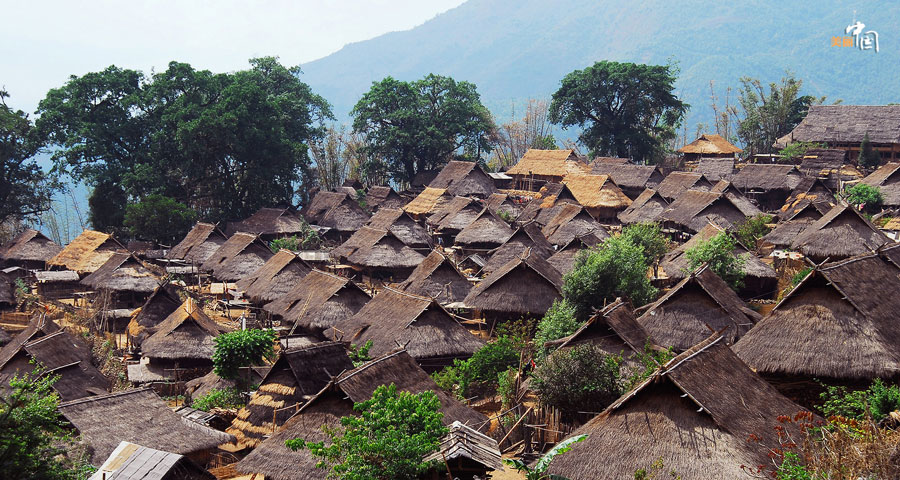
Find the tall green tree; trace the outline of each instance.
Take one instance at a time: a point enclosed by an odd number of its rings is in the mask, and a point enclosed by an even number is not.
[[[881,162],[881,156],[872,146],[868,133],[866,133],[861,143],[859,154],[857,159],[858,165],[864,168],[869,169],[877,168]]]
[[[154,241],[162,244],[173,245],[187,234],[196,220],[196,213],[185,205],[169,197],[152,193],[140,202],[127,205],[124,217],[124,224],[135,238]]]
[[[584,128],[578,139],[590,149],[592,155],[614,156],[630,158],[640,161],[656,161],[662,158],[665,142],[672,139],[689,106],[678,99],[674,92],[677,73],[674,66],[664,66],[602,61],[584,69],[571,72],[562,79],[560,88],[553,94],[550,109],[550,121],[565,127],[576,126]]]
[[[475,85],[464,81],[458,82],[449,77],[430,74],[420,80],[407,82],[388,77],[373,84],[351,111],[354,131],[365,134],[368,153],[383,159],[393,179],[399,182],[410,182],[418,172],[439,168],[452,159],[476,160],[491,151],[489,136],[494,127],[490,114],[482,104]]]

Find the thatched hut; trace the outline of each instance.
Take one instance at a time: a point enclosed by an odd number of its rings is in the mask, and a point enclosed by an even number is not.
[[[634,199],[639,196],[641,192],[648,188],[654,188],[663,180],[664,176],[658,166],[650,165],[639,165],[628,163],[620,164],[595,160],[591,165],[591,170],[594,175],[608,175],[615,183],[629,198]]]
[[[864,176],[857,167],[848,162],[845,150],[837,149],[816,148],[806,150],[798,169],[802,173],[820,181],[830,189],[834,191],[840,191],[846,182],[853,182],[861,180]]]
[[[130,253],[114,253],[102,266],[81,280],[81,284],[95,290],[112,292],[116,293],[116,302],[122,306],[135,307],[143,303],[149,295],[162,283],[162,279],[157,268],[149,266]]]
[[[253,233],[266,240],[294,235],[304,231],[304,222],[297,212],[290,208],[262,208],[243,221],[229,222],[226,227],[226,234],[232,235],[237,232]]]
[[[354,316],[337,324],[333,329],[325,332],[334,339],[361,345],[372,340],[371,355],[382,355],[401,346],[426,370],[433,371],[453,363],[453,359],[467,359],[485,343],[472,334],[432,298],[415,295],[386,286],[377,294]]]
[[[318,270],[314,270],[303,278],[287,293],[267,304],[262,308],[273,315],[279,317],[287,324],[293,326],[291,332],[298,331],[317,334],[356,314],[372,297],[348,278],[335,275]]]
[[[892,242],[886,235],[852,207],[841,205],[837,205],[819,219],[812,223],[795,238],[791,247],[816,262],[820,262],[826,259],[836,260],[853,256],[866,254]]]
[[[618,218],[621,223],[628,224],[647,222],[655,222],[663,212],[668,208],[669,204],[657,191],[648,188],[643,191],[632,203],[629,207],[619,213]]]
[[[202,264],[220,247],[227,241],[226,235],[217,228],[214,224],[198,222],[194,226],[187,234],[184,239],[168,251],[166,258],[170,260],[181,260],[188,263],[198,265]]]
[[[867,135],[872,146],[881,156],[884,161],[896,161],[900,156],[900,106],[894,105],[814,105],[809,108],[807,115],[793,130],[776,141],[775,147],[780,148],[795,142],[813,142],[826,144],[831,148],[846,150],[850,159],[854,159],[858,157],[862,142]]]
[[[451,478],[461,479],[484,478],[491,470],[503,471],[503,464],[499,446],[496,440],[456,420],[449,427],[449,432],[441,441],[437,451],[424,457],[423,461],[443,463],[444,465],[433,468],[430,475],[426,474],[424,479],[441,480],[450,474]]]
[[[568,174],[563,180],[564,184],[573,195],[577,202],[583,206],[595,218],[610,222],[615,222],[617,214],[627,208],[631,203],[631,199],[625,195],[622,191],[608,175],[580,174]]]
[[[158,325],[160,324],[182,305],[182,301],[175,286],[170,283],[166,283],[157,287],[140,308],[134,311],[127,329],[128,340],[132,348],[139,348],[144,339],[150,336]]]
[[[730,180],[735,172],[735,162],[733,158],[700,158],[698,163],[692,172],[699,173],[711,182],[717,182],[723,180]]]
[[[749,217],[755,216],[761,213],[757,208],[734,193],[728,192],[721,193],[711,191],[689,190],[684,192],[661,213],[658,218],[666,228],[687,233],[695,233],[711,222],[730,227],[735,226]]]
[[[34,314],[25,328],[8,341],[0,351],[0,371],[4,368],[16,354],[20,352],[22,346],[28,342],[58,331],[60,328],[53,320],[46,318],[46,314]]]
[[[325,234],[327,239],[338,242],[342,241],[368,221],[369,215],[360,205],[358,201],[349,197],[346,192],[330,192],[320,191],[304,209],[301,214],[308,222],[329,229]]]
[[[747,164],[731,179],[731,183],[746,196],[757,203],[760,209],[766,211],[776,210],[782,206],[790,194],[799,184],[803,177],[794,165],[776,164]]]
[[[562,246],[551,256],[546,260],[563,275],[573,271],[578,253],[582,250],[595,247],[603,243],[604,239],[591,232],[573,239],[567,244]]]
[[[519,190],[538,191],[547,183],[561,183],[564,177],[572,173],[590,173],[591,167],[582,161],[573,150],[551,150],[529,149],[518,162],[505,173],[513,178],[514,189]]]
[[[61,267],[76,272],[81,275],[91,273],[99,268],[116,253],[128,253],[127,249],[109,234],[89,230],[85,230],[55,256],[46,262],[49,267]]]
[[[40,297],[48,300],[52,299],[71,298],[76,290],[80,289],[80,282],[78,273],[70,270],[64,270],[60,271],[41,271],[35,272],[36,289],[37,293]]]
[[[413,199],[403,207],[403,210],[417,219],[423,218],[431,214],[437,209],[442,207],[443,205],[451,200],[453,196],[446,194],[446,189],[431,188],[426,188]]]
[[[257,303],[266,303],[286,293],[295,286],[298,281],[312,271],[312,266],[298,257],[295,253],[287,250],[280,250],[258,269],[250,275],[238,281],[236,286],[243,291],[250,300]]]
[[[407,203],[405,199],[398,194],[391,186],[372,186],[367,190],[365,200],[367,208],[376,212],[382,208],[401,209]]]
[[[266,244],[256,235],[240,232],[233,235],[219,248],[205,260],[200,269],[205,272],[209,272],[220,281],[235,282],[250,275],[265,264],[274,254]]]
[[[543,227],[542,232],[551,244],[560,247],[568,244],[575,238],[589,234],[593,234],[602,240],[609,237],[608,231],[581,206],[573,204],[567,204],[559,208],[551,220]]]
[[[553,255],[555,251],[553,247],[544,236],[539,225],[534,222],[528,222],[519,228],[500,246],[489,252],[490,257],[486,265],[482,269],[480,273],[486,275],[500,268],[515,258],[520,256],[528,249],[546,259]]]
[[[790,215],[793,209],[800,208],[804,203],[811,202],[836,204],[837,200],[833,192],[821,179],[813,177],[804,177],[788,198],[785,203],[776,214],[780,220]]]
[[[619,298],[595,314],[572,334],[557,340],[547,342],[546,346],[555,348],[560,351],[584,344],[596,345],[607,354],[620,356],[626,359],[632,358],[635,353],[642,353],[648,345],[652,349],[658,348],[655,341],[636,319],[631,305]]]
[[[514,231],[507,222],[487,208],[483,208],[479,215],[470,223],[456,234],[454,240],[454,245],[461,247],[465,252],[481,251],[485,252],[500,246],[504,243],[513,235]]]
[[[214,352],[214,338],[227,330],[206,315],[194,299],[189,297],[184,303],[155,328],[154,333],[141,343],[141,355],[149,360],[148,369],[163,372],[172,370],[173,374],[161,374],[165,377],[175,377],[179,379],[195,378],[206,374],[212,366],[212,356]]]
[[[238,447],[256,447],[269,435],[273,433],[291,417],[302,406],[317,394],[336,376],[354,367],[341,342],[323,342],[304,347],[282,351],[277,359],[246,406],[240,410],[230,426],[226,431],[236,437]]]
[[[713,186],[712,182],[699,173],[691,172],[673,171],[668,174],[656,188],[657,193],[667,201],[671,202],[678,198],[683,193],[688,190],[709,191]]]
[[[33,229],[25,229],[8,243],[0,247],[0,260],[4,266],[18,266],[29,269],[43,270],[47,262],[58,254],[63,248],[38,231]]]
[[[436,235],[440,236],[448,243],[464,228],[474,221],[485,208],[481,203],[474,199],[466,197],[453,197],[452,199],[440,207],[435,209],[426,219],[426,224],[432,227]]]
[[[410,248],[430,250],[432,245],[432,241],[431,237],[424,227],[414,219],[407,213],[400,209],[390,208],[381,208],[372,216],[366,226],[380,230],[388,230]]]
[[[438,387],[427,373],[421,369],[407,352],[399,350],[380,357],[352,370],[342,373],[305,405],[273,435],[265,440],[252,452],[236,464],[237,471],[245,474],[260,473],[270,480],[317,480],[322,478],[322,470],[315,467],[318,460],[306,450],[292,451],[285,446],[285,441],[294,438],[302,438],[308,441],[323,441],[328,438],[322,430],[323,424],[333,427],[340,426],[340,417],[353,414],[353,403],[368,400],[378,386],[394,384],[398,390],[418,393],[429,390],[435,392],[441,404],[440,411],[444,414],[443,423],[448,426],[456,420],[481,432],[490,421],[485,416],[463,405]]]
[[[763,245],[769,245],[776,249],[789,249],[796,237],[817,220],[831,210],[832,205],[826,202],[821,202],[814,198],[809,198],[802,194],[793,201],[789,200],[779,213],[779,221],[773,230],[760,239]]]
[[[561,298],[562,288],[562,275],[543,258],[529,250],[486,277],[471,290],[464,301],[466,306],[480,310],[483,314],[502,319],[524,315],[543,316],[555,300]]]
[[[735,146],[718,134],[703,134],[694,141],[675,151],[682,154],[685,161],[693,161],[702,158],[717,158],[734,159],[737,153],[738,154],[744,151]]]
[[[360,244],[355,250],[344,258],[344,262],[351,267],[372,277],[404,279],[425,258],[422,254],[406,245],[389,230],[378,230],[363,226],[355,235]]]
[[[523,198],[531,199],[528,197],[524,197],[502,193],[494,193],[485,200],[484,206],[502,218],[509,218],[516,219],[521,212],[525,202]]]
[[[495,191],[494,182],[476,162],[460,161],[449,161],[429,184],[429,188],[444,189],[448,195],[458,196],[469,196],[483,198],[487,198]]]
[[[660,298],[648,306],[642,309],[643,313],[637,320],[653,337],[660,346],[671,347],[678,352],[684,351],[703,340],[714,332],[721,332],[727,344],[732,344],[750,329],[760,317],[757,313],[749,309],[731,288],[707,266],[702,266],[685,278]]]
[[[98,466],[111,455],[119,442],[126,441],[184,455],[200,464],[205,464],[210,455],[219,445],[234,441],[233,436],[192,422],[170,410],[163,399],[151,390],[145,388],[129,390],[95,397],[89,397],[60,404],[59,411],[67,421],[73,425],[90,448],[91,463]]]
[[[778,416],[793,416],[804,409],[786,398],[756,375],[733,354],[721,337],[714,336],[678,356],[656,371],[651,377],[623,396],[586,424],[575,431],[572,435],[589,435],[584,441],[574,444],[570,452],[554,458],[548,472],[575,480],[630,477],[637,468],[647,468],[658,462],[684,478],[731,479],[744,477],[747,473],[743,468],[769,464],[768,449],[780,447],[781,443],[774,427],[781,426]],[[801,434],[799,425],[785,424],[788,433]],[[759,442],[747,441],[750,437],[759,438]]]
[[[185,456],[146,447],[122,440],[89,480],[141,480],[145,479],[166,480],[215,480],[215,476]]]
[[[900,162],[889,162],[879,168],[874,172],[862,179],[860,183],[879,188],[883,196],[883,206],[891,208],[896,208],[900,207]]]
[[[400,290],[415,295],[432,298],[439,303],[444,305],[451,304],[460,304],[469,292],[471,288],[471,284],[468,280],[446,256],[438,250],[434,250],[416,268],[405,281],[397,285]]]

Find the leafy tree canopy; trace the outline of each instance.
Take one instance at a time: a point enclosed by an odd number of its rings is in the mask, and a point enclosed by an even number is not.
[[[590,149],[592,155],[632,158],[639,161],[656,161],[662,158],[665,142],[675,137],[675,133],[689,106],[678,99],[674,93],[677,72],[674,66],[664,66],[602,61],[584,69],[571,72],[562,79],[561,86],[553,95],[550,107],[550,121],[565,127],[578,125],[584,129],[578,139]]]
[[[241,368],[259,364],[264,357],[270,357],[274,354],[275,330],[246,329],[222,334],[214,338],[215,344],[213,358],[214,370],[216,374],[225,379],[238,379]]]
[[[629,225],[623,228],[622,234],[623,238],[642,248],[647,263],[655,267],[663,257],[668,250],[668,241],[662,233],[660,225],[654,222],[645,222]]]
[[[858,207],[862,206],[866,211],[873,212],[877,212],[883,201],[883,195],[880,188],[865,184],[859,183],[843,191],[843,196],[848,203],[853,206]]]
[[[197,214],[185,205],[172,198],[155,194],[151,194],[141,201],[137,203],[127,205],[124,217],[124,224],[135,238],[149,240],[168,245],[173,245],[189,231],[197,218]]]
[[[868,133],[866,133],[860,146],[860,151],[857,160],[858,165],[868,169],[877,168],[881,162],[881,156],[872,146]]]
[[[354,131],[366,134],[367,150],[370,155],[382,158],[386,164],[386,168],[396,182],[410,182],[418,172],[439,168],[452,159],[476,160],[491,150],[489,135],[494,128],[490,113],[482,104],[474,84],[456,81],[449,77],[430,74],[420,80],[407,82],[388,77],[372,85],[351,111]]]
[[[707,263],[710,269],[714,272],[733,288],[737,289],[743,287],[744,269],[745,259],[735,254],[736,241],[729,233],[722,232],[709,239],[701,242],[684,252],[689,260],[690,270],[694,270]]]

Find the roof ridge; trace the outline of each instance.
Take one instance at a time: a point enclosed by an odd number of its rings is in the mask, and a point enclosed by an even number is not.
[[[59,408],[72,406],[74,405],[96,401],[139,393],[146,391],[152,391],[151,387],[142,387],[101,395],[96,395],[61,403],[58,406]]]
[[[406,352],[405,348],[399,349],[372,360],[350,371],[346,372],[346,375],[341,378],[336,379],[335,383],[339,384],[347,380],[357,374],[365,370],[390,358],[392,358],[402,353]]]

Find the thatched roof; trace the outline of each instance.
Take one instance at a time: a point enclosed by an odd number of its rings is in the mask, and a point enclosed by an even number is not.
[[[59,394],[61,400],[67,401],[94,395],[101,395],[107,393],[110,385],[109,381],[92,363],[90,348],[79,339],[64,330],[60,330],[30,341],[22,346],[22,350],[30,360],[43,366],[46,374],[59,376],[52,388]],[[31,372],[32,365],[28,365],[22,372],[21,368],[18,373]]]
[[[726,230],[714,223],[708,223],[687,241],[665,254],[659,266],[660,271],[664,273],[669,279],[680,280],[689,276],[691,272],[689,259],[685,253],[702,241],[706,241]],[[733,253],[745,259],[744,270],[746,277],[772,279],[776,277],[775,271],[767,264],[763,262],[738,241],[736,241],[736,247]]]
[[[420,215],[429,214],[453,197],[446,194],[446,190],[427,187],[411,201],[404,206],[403,210],[413,215]]]
[[[427,217],[426,223],[434,228],[435,232],[455,234],[467,226],[476,219],[485,207],[477,200],[466,197],[453,197],[450,201],[435,209],[432,214]]]
[[[678,356],[659,369],[647,380],[615,402],[602,413],[575,431],[573,435],[588,434],[584,441],[574,444],[570,452],[554,458],[548,472],[577,480],[623,477],[623,472],[631,472],[661,461],[666,471],[674,471],[684,478],[731,479],[744,477],[747,473],[741,467],[768,464],[767,449],[782,445],[775,432],[779,416],[793,416],[804,409],[789,400],[754,373],[735,356],[721,338],[714,336]],[[799,434],[800,430],[784,424],[790,434]],[[761,439],[758,443],[747,441],[753,434]]]
[[[259,235],[273,235],[284,236],[298,233],[302,231],[304,226],[303,220],[293,209],[287,208],[261,208],[251,216],[239,222],[229,222],[227,229],[229,233],[241,232],[252,233]]]
[[[684,192],[690,189],[697,190],[707,191],[711,189],[713,184],[700,173],[692,172],[673,171],[667,175],[663,181],[657,186],[656,190],[658,194],[668,201],[671,201],[679,197]]]
[[[123,292],[151,293],[163,282],[158,274],[131,253],[114,253],[103,265],[81,280],[82,284],[94,289],[99,289]]]
[[[274,315],[280,316],[288,323],[307,330],[324,330],[357,313],[362,306],[370,300],[369,295],[349,279],[317,270],[313,270],[299,281],[290,291],[264,306],[265,310]]]
[[[101,267],[116,252],[126,253],[127,249],[117,241],[109,234],[89,230],[85,230],[55,256],[47,262],[48,266],[59,266],[80,273],[90,273]]]
[[[594,247],[602,243],[604,239],[599,237],[593,232],[575,238],[567,244],[561,247],[551,256],[547,260],[553,267],[563,275],[567,274],[573,270],[577,255],[581,250]]]
[[[819,219],[812,223],[795,238],[791,246],[805,255],[809,257],[820,259],[829,258],[836,259],[869,253],[891,242],[888,237],[852,207],[837,205]]]
[[[833,171],[838,170],[847,162],[847,151],[840,149],[815,148],[806,150],[801,160],[801,163],[798,169],[807,175],[815,177],[815,176],[826,175]]]
[[[384,208],[401,209],[407,202],[395,191],[389,186],[373,186],[368,189],[365,198],[367,208],[377,211]]]
[[[630,164],[630,159],[626,158],[618,157],[595,157],[591,163],[592,167],[595,164],[625,165]]]
[[[677,351],[683,351],[705,339],[714,332],[722,332],[727,343],[732,344],[752,327],[759,315],[748,309],[735,292],[707,266],[702,266],[680,282],[663,296],[647,307],[638,321],[653,337],[660,346],[672,347]]]
[[[238,387],[238,382],[233,379],[225,379],[216,374],[215,370],[211,370],[210,372],[203,376],[195,378],[185,383],[185,395],[193,400],[209,394],[213,390],[220,390]],[[255,366],[241,371],[240,375],[242,379],[247,379],[250,385],[259,385],[271,367],[267,366],[259,367]]]
[[[430,390],[438,396],[444,416],[443,423],[450,426],[455,420],[481,431],[488,420],[485,416],[463,405],[438,387],[407,352],[401,350],[390,353],[340,375],[327,387],[303,407],[275,433],[236,465],[238,471],[244,473],[263,473],[268,480],[320,480],[324,471],[314,468],[318,460],[306,450],[292,451],[285,446],[285,439],[303,438],[309,441],[326,441],[327,437],[322,430],[323,425],[334,427],[340,426],[340,417],[353,414],[352,403],[368,400],[379,385],[395,384],[400,391],[418,393]]]
[[[334,377],[345,371],[354,369],[343,344],[339,342],[323,342],[307,346],[283,351],[250,399],[248,405],[240,410],[230,426],[226,431],[236,437],[238,446],[243,447],[256,447],[266,436],[275,432],[278,426],[283,425],[299,408],[322,390]]]
[[[772,190],[791,191],[797,187],[802,177],[794,165],[778,164],[747,164],[736,174],[732,177],[731,182],[735,187],[744,192],[751,191],[767,192]]]
[[[528,250],[499,269],[491,273],[474,287],[464,301],[465,305],[479,310],[509,313],[543,315],[556,299],[561,298],[562,288],[562,275],[544,259]]]
[[[245,292],[246,296],[255,302],[262,303],[273,300],[289,291],[299,280],[312,271],[312,267],[292,252],[287,250],[280,250],[258,269],[249,276],[244,278],[237,282],[237,287]]]
[[[636,352],[643,352],[646,344],[655,345],[655,341],[636,319],[633,310],[629,304],[621,299],[615,301],[594,315],[571,335],[546,343],[561,350],[583,344],[589,344],[596,345],[608,354],[629,357]]]
[[[233,436],[195,423],[173,412],[159,396],[150,389],[135,389],[101,396],[91,397],[59,404],[59,412],[75,427],[92,450],[91,463],[98,466],[111,454],[121,440],[184,455],[211,449],[234,440]]]
[[[813,378],[830,378],[867,381],[877,378],[898,378],[900,374],[900,331],[896,327],[896,312],[900,310],[898,296],[884,293],[897,291],[900,286],[897,267],[879,255],[867,255],[821,266],[813,271],[732,348],[749,365],[762,373]]]
[[[720,193],[710,191],[688,190],[683,193],[659,216],[659,220],[671,223],[680,228],[688,231],[697,232],[710,222],[714,222],[721,225],[732,226],[744,221],[749,216],[754,216],[761,213],[758,209],[741,197],[730,192]]]
[[[460,161],[450,161],[430,183],[428,187],[446,190],[446,194],[457,196],[474,196],[487,199],[495,190],[493,181],[476,162]]]
[[[518,229],[500,246],[490,252],[490,257],[486,265],[481,270],[481,274],[488,274],[501,267],[522,254],[528,249],[546,259],[553,255],[555,251],[553,247],[544,236],[539,225],[534,222],[528,222]]]
[[[643,191],[632,203],[629,207],[619,213],[618,218],[622,223],[627,224],[656,221],[660,214],[668,207],[669,203],[660,195],[654,190],[648,188]]]
[[[226,330],[206,315],[194,299],[188,298],[184,303],[155,328],[155,332],[142,343],[141,347],[142,355],[151,358],[174,359],[199,359],[211,361],[214,349],[214,338]]]
[[[579,158],[573,150],[551,150],[529,149],[517,163],[505,173],[511,176],[528,176],[532,175],[539,176],[563,177],[571,173],[590,173],[590,167]]]
[[[140,308],[135,311],[127,329],[128,334],[135,345],[139,346],[145,338],[152,334],[156,327],[181,306],[182,301],[174,285],[167,283],[157,287]]]
[[[366,226],[381,230],[389,230],[406,245],[412,248],[421,249],[430,249],[432,241],[430,236],[424,227],[412,218],[409,214],[398,208],[381,208],[372,216]]]
[[[477,217],[457,234],[454,240],[455,245],[471,248],[494,248],[500,246],[510,238],[514,232],[507,222],[485,207]]]
[[[702,134],[699,138],[675,151],[678,153],[687,154],[710,155],[723,155],[739,153],[743,152],[743,150],[735,146],[718,134]]]
[[[122,441],[92,476],[88,480],[216,480],[215,476],[185,456],[146,447],[128,442]]]
[[[454,460],[463,460],[475,462],[487,470],[504,470],[498,442],[494,439],[456,420],[449,428],[450,432],[441,440],[438,451],[424,457],[423,461],[450,462]]]
[[[267,245],[256,235],[248,233],[239,232],[230,237],[224,244],[208,257],[200,267],[201,271],[209,272],[221,281],[232,282],[240,280],[253,273],[263,265],[274,255]]]
[[[414,269],[425,257],[417,251],[407,246],[390,231],[370,229],[369,227],[365,227],[357,232],[364,236],[360,239],[361,245],[354,252],[346,257],[346,263],[361,268],[377,270],[395,270]]]
[[[775,145],[780,148],[794,142],[815,142],[832,144],[845,143],[861,143],[867,133],[872,144],[889,144],[900,143],[900,106],[894,105],[814,105],[809,108],[807,115],[791,132],[777,140]]]
[[[815,203],[820,210],[827,204],[833,205],[837,203],[836,199],[831,190],[824,183],[821,179],[813,177],[805,177],[789,196],[777,214],[778,218],[782,220],[795,218],[797,213],[811,203]],[[830,206],[821,213],[826,213]]]
[[[433,363],[439,359],[468,358],[483,345],[483,341],[473,335],[432,298],[415,295],[392,288],[386,287],[377,294],[354,316],[336,325],[333,329],[326,332],[335,339],[361,345],[371,340],[373,344],[370,351],[372,355],[381,355],[403,346],[423,366],[439,366]]]
[[[596,175],[607,175],[621,188],[635,189],[638,190],[648,187],[654,187],[660,183],[664,177],[658,167],[651,165],[619,164],[608,162],[599,161],[599,159],[591,163],[591,172]]]
[[[221,246],[227,241],[227,237],[214,224],[198,222],[188,233],[183,240],[169,250],[166,258],[182,260],[195,264],[201,264]]]
[[[319,192],[302,212],[307,221],[316,225],[329,228],[337,232],[352,232],[363,226],[369,220],[369,214],[360,206],[358,201],[349,197],[346,192]]]
[[[695,173],[700,173],[711,182],[716,182],[723,179],[728,180],[733,176],[735,169],[735,162],[733,158],[701,158],[697,166],[694,170]]]
[[[304,206],[300,213],[308,222],[316,224],[322,219],[334,208],[347,198],[346,192],[332,192],[323,190],[316,193],[308,205]]]
[[[620,210],[628,207],[632,202],[608,175],[601,175],[574,173],[564,177],[563,182],[572,193],[577,201],[586,208],[590,208]]]
[[[861,183],[876,187],[880,189],[884,198],[883,205],[890,207],[895,207],[900,206],[900,172],[900,162],[890,162],[878,168],[875,172],[874,172],[862,179]]]
[[[515,200],[512,196],[504,193],[494,193],[485,200],[485,207],[499,215],[501,211],[506,213],[514,218],[518,217],[524,205]]]
[[[10,261],[25,261],[46,262],[58,254],[63,248],[35,229],[25,229],[8,243],[0,248],[0,259]]]
[[[43,314],[35,314],[30,321],[24,330],[20,332],[0,350],[0,372],[2,372],[7,368],[7,364],[22,350],[22,346],[26,343],[58,331],[60,328],[56,323],[49,319]]]
[[[407,293],[433,298],[439,303],[444,304],[462,302],[471,288],[471,284],[467,279],[446,256],[438,250],[434,250],[420,263],[405,281],[396,286]]]
[[[542,232],[552,245],[561,246],[568,244],[575,238],[591,233],[601,239],[609,238],[609,234],[603,226],[598,222],[580,205],[566,204],[557,210],[555,216],[543,227]]]

